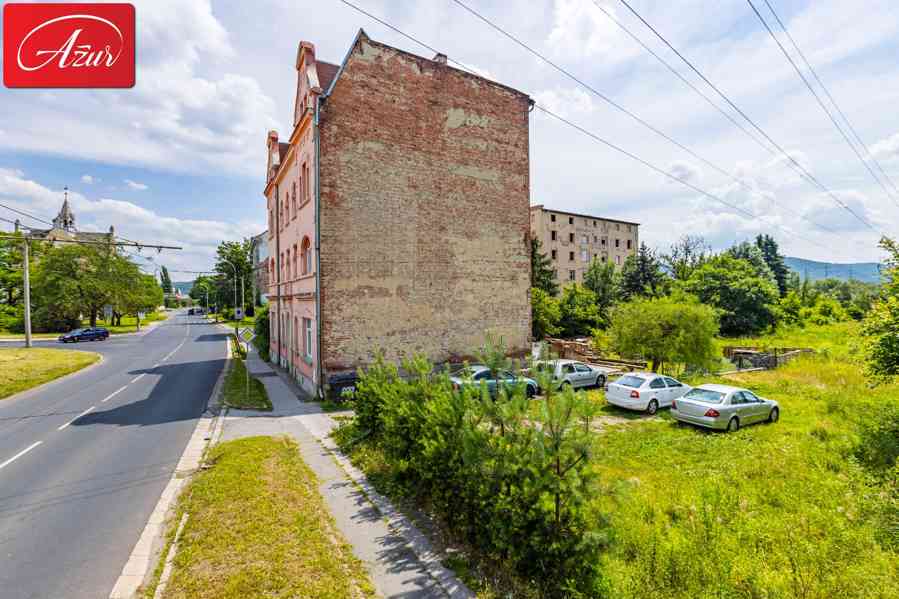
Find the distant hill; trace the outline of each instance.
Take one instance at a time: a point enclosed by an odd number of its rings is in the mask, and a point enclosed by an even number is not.
[[[193,286],[194,282],[192,280],[187,282],[173,282],[172,284],[173,288],[179,290],[182,295],[188,295]]]
[[[878,263],[836,263],[822,262],[792,257],[785,257],[785,262],[788,267],[799,274],[803,279],[807,277],[812,281],[827,278],[834,278],[844,280],[854,279],[865,282],[876,283],[881,282]]]

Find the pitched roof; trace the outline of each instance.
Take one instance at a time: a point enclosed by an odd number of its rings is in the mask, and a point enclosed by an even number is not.
[[[316,60],[316,70],[320,85],[323,90],[327,90],[340,68],[339,65]]]

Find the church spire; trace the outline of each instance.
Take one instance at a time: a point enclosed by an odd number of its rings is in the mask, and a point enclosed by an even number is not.
[[[54,228],[62,229],[68,231],[74,229],[75,217],[68,203],[68,189],[67,185],[64,189],[64,201],[59,213],[53,220]]]

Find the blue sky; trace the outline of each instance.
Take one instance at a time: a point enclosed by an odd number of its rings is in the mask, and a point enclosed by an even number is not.
[[[174,270],[209,269],[217,242],[258,233],[264,228],[265,134],[272,127],[287,138],[296,78],[293,62],[299,40],[313,41],[320,59],[339,63],[360,26],[374,38],[423,55],[431,54],[335,0],[230,2],[163,0],[136,3],[138,27],[138,83],[133,90],[0,90],[0,201],[51,219],[56,212],[64,185],[70,187],[80,228],[115,228],[124,237],[184,246],[186,250],[159,258]],[[717,249],[764,231],[774,234],[789,255],[829,261],[878,260],[877,235],[796,175],[782,156],[764,151],[623,34],[590,0],[463,0],[560,65],[744,183],[743,187],[632,121],[499,34],[449,0],[358,0],[357,4],[490,77],[531,94],[539,103],[700,187],[767,220],[749,219],[604,147],[544,115],[532,116],[532,203],[642,222],[641,239],[662,250],[683,233],[701,234]],[[633,0],[632,5],[843,202],[889,235],[899,234],[899,192],[890,197],[879,188],[821,111],[744,0]],[[899,10],[888,0],[802,2],[769,0],[882,166],[899,184]],[[693,82],[701,84],[618,0],[597,1]],[[798,213],[834,232],[822,231],[797,217]],[[773,24],[763,0],[754,1]]]

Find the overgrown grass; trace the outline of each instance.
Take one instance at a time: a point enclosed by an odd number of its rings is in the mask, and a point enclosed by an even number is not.
[[[38,348],[0,348],[0,399],[2,399],[76,371],[96,362],[100,359],[100,355],[92,352]]]
[[[356,559],[336,528],[318,491],[318,482],[314,474],[302,460],[295,443],[285,438],[253,437],[223,443],[210,450],[211,469],[199,473],[179,499],[174,526],[187,511],[189,518],[181,536],[172,574],[164,593],[165,599],[217,599],[286,598],[352,599],[375,596],[375,592],[360,561]]]
[[[899,402],[899,384],[870,388],[859,364],[849,362],[853,323],[779,333],[738,343],[816,347],[829,350],[823,355],[801,358],[778,370],[736,375],[717,381],[745,386],[782,404],[781,422],[749,427],[734,434],[712,433],[671,423],[632,423],[597,436],[595,466],[602,482],[595,505],[610,521],[614,538],[602,560],[614,598],[765,597],[845,598],[899,597],[899,545],[896,538],[896,494],[889,482],[881,484],[854,459],[859,423],[879,415],[886,404]]]
[[[230,408],[268,411],[272,410],[272,405],[263,383],[254,377],[248,375],[244,361],[236,358],[231,360],[231,368],[226,377],[223,389],[224,404]]]
[[[756,337],[730,338],[722,338],[718,340],[719,347],[728,346],[791,347],[806,347],[844,359],[848,359],[856,355],[856,344],[860,323],[853,321],[847,321],[828,325],[818,326],[810,325],[804,328],[796,327],[783,327],[770,334]]]

